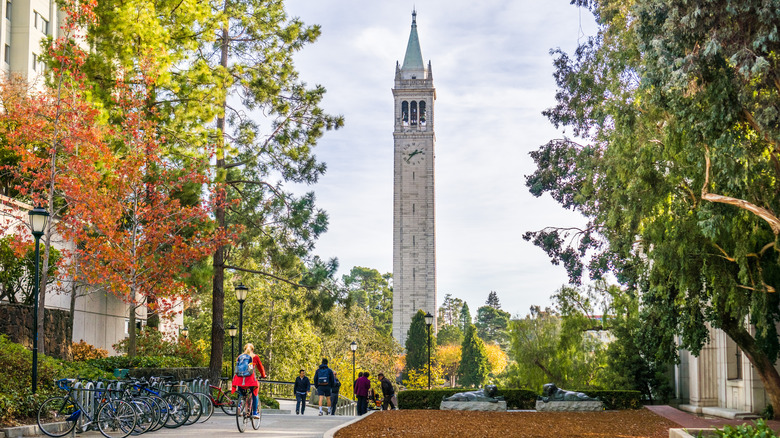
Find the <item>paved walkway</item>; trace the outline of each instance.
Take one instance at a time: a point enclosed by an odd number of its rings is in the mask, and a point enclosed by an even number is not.
[[[255,431],[249,424],[245,433],[240,433],[237,428],[236,417],[228,416],[221,412],[215,412],[211,419],[205,422],[173,429],[164,428],[158,431],[145,434],[142,436],[173,438],[226,437],[226,436],[243,437],[249,436],[258,437],[322,438],[324,433],[330,429],[350,421],[356,417],[338,416],[317,416],[317,409],[313,409],[313,415],[309,415],[308,409],[305,416],[295,416],[293,403],[293,414],[263,414],[260,429]],[[99,432],[92,431],[76,435],[76,437],[91,438],[103,437]]]
[[[713,417],[702,417],[688,413],[667,405],[653,405],[644,407],[659,415],[679,424],[682,428],[722,428],[726,425],[732,425],[751,424],[753,420],[733,419],[728,419]],[[775,430],[780,430],[780,421],[776,420],[771,420],[766,422]]]

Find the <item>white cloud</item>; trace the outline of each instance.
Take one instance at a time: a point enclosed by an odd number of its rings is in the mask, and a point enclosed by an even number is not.
[[[583,219],[563,209],[548,197],[534,198],[525,187],[525,176],[535,169],[528,153],[553,138],[561,136],[540,113],[554,104],[555,86],[550,48],[573,50],[580,35],[580,21],[587,34],[593,34],[592,16],[562,0],[535,1],[489,0],[477,3],[458,0],[416,0],[419,35],[424,61],[431,60],[437,93],[436,124],[437,281],[440,301],[446,292],[467,300],[474,314],[491,290],[496,290],[506,311],[523,316],[531,305],[549,305],[549,296],[568,280],[564,268],[552,265],[544,252],[521,238],[524,232],[552,225],[582,225]],[[315,152],[328,165],[328,172],[314,188],[319,206],[327,210],[330,218],[329,232],[318,241],[316,252],[323,257],[339,257],[342,274],[357,265],[375,268],[382,272],[392,272],[393,122],[392,90],[396,61],[402,62],[409,34],[413,3],[369,2],[354,0],[288,0],[287,11],[309,24],[321,24],[323,33],[319,41],[303,49],[295,58],[304,81],[324,85],[328,90],[323,106],[327,112],[346,116],[346,127],[339,131],[326,133]]]

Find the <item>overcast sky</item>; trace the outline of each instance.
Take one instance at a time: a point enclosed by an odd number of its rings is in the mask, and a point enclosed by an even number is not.
[[[326,175],[313,187],[319,207],[326,209],[330,220],[329,231],[319,240],[315,253],[324,258],[338,257],[340,264],[339,278],[354,266],[372,267],[383,273],[392,272],[393,204],[393,84],[396,60],[402,63],[410,31],[412,9],[416,6],[419,39],[425,64],[431,60],[437,99],[435,103],[435,175],[438,302],[448,293],[467,301],[473,316],[492,290],[497,292],[503,308],[514,315],[524,316],[531,305],[549,305],[549,296],[568,281],[564,268],[552,265],[544,252],[522,238],[522,233],[553,225],[582,225],[584,219],[559,207],[549,196],[534,198],[525,187],[525,177],[535,169],[528,153],[564,133],[555,129],[540,113],[554,104],[555,87],[550,49],[560,47],[571,54],[579,40],[596,32],[590,12],[569,5],[569,0],[485,0],[478,2],[455,0],[376,1],[356,0],[287,0],[287,13],[307,23],[322,26],[322,37],[295,57],[304,82],[323,85],[328,91],[323,106],[328,113],[345,115],[345,128],[326,133],[316,148],[316,155],[329,166]]]

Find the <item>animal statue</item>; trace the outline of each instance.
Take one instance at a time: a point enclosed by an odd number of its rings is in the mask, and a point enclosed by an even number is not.
[[[560,389],[553,383],[550,383],[543,385],[542,401],[546,402],[551,401],[598,401],[598,398],[592,398],[583,393]]]
[[[449,397],[445,397],[442,401],[469,401],[490,402],[495,403],[503,399],[503,397],[496,397],[497,391],[497,387],[494,385],[486,385],[483,389],[467,392],[457,393]]]

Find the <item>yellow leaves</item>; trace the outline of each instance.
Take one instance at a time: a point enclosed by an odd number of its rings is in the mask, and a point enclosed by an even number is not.
[[[498,344],[493,343],[491,344],[486,344],[485,346],[491,374],[496,375],[502,372],[506,368],[508,363],[506,354],[501,348]]]

